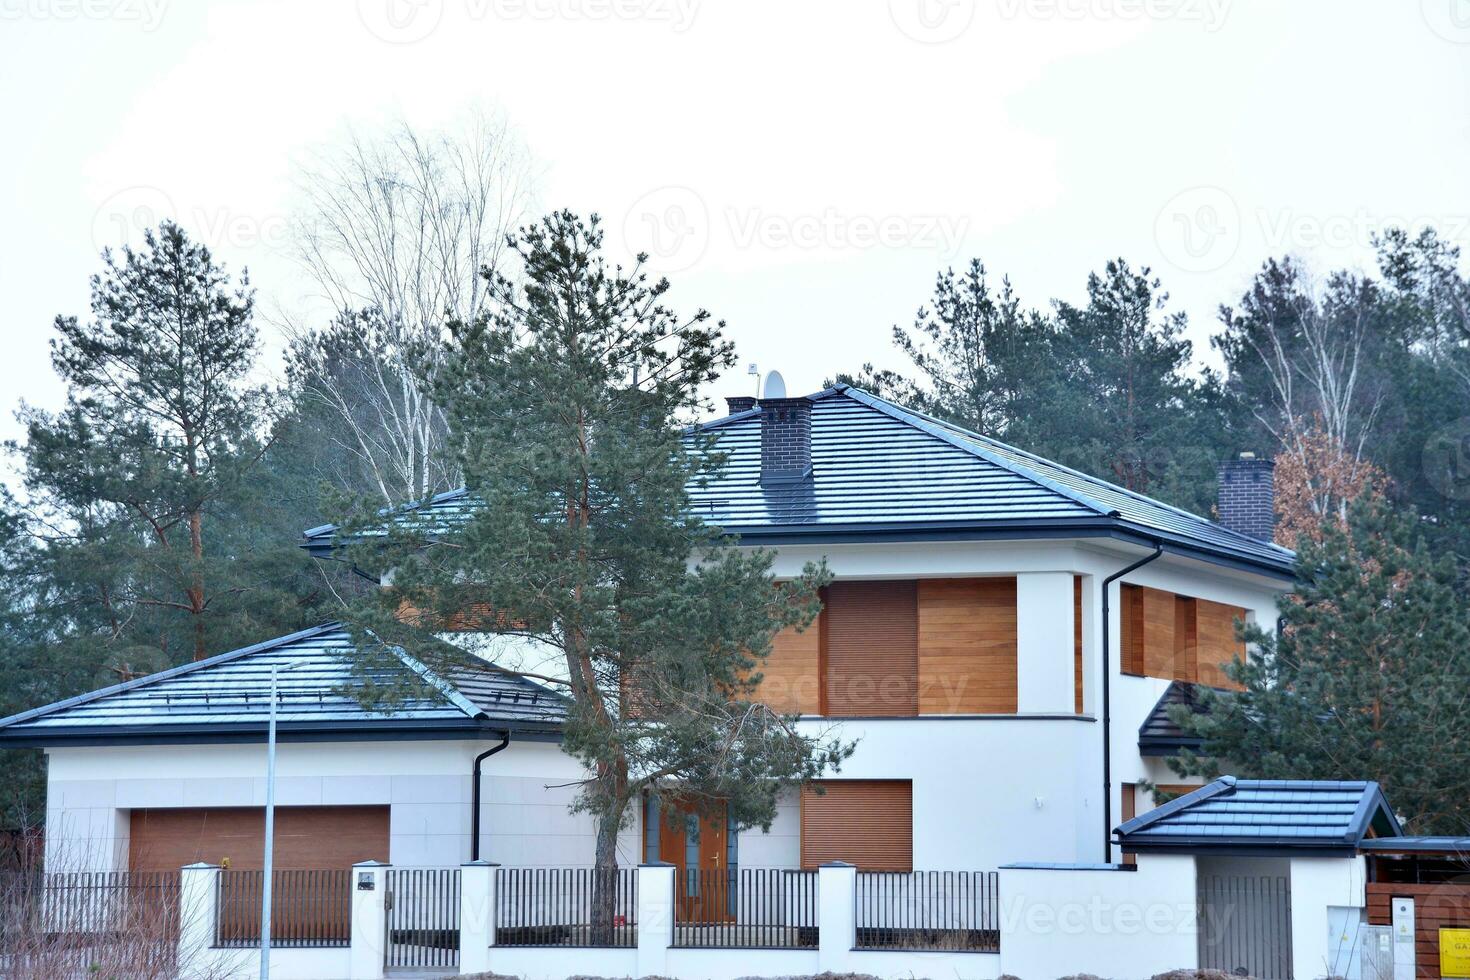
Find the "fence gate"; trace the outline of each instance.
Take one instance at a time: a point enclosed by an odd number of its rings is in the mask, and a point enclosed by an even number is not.
[[[389,869],[387,873],[386,914],[386,966],[390,969],[398,967],[458,967],[459,958],[460,920],[460,869]]]
[[[1204,875],[1198,881],[1199,914],[1198,931],[1200,969],[1215,969],[1260,980],[1292,980],[1291,920],[1289,879],[1283,876]]]

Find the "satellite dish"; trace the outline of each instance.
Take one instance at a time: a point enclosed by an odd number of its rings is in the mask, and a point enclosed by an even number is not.
[[[768,372],[765,381],[763,398],[768,399],[783,399],[787,397],[785,384],[780,372],[775,370]]]

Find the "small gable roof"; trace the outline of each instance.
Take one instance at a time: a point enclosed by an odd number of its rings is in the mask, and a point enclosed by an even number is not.
[[[373,680],[384,684],[411,674],[422,681],[421,689],[389,707],[365,708],[350,692],[363,679],[353,666],[355,646],[351,633],[339,623],[330,623],[84,694],[0,720],[0,745],[108,744],[120,741],[147,742],[260,741],[269,720],[271,669],[277,668],[277,727],[280,740],[348,740],[390,738],[466,738],[488,731],[509,731],[537,737],[555,737],[565,716],[565,699],[529,680],[493,669],[468,666],[438,674],[398,647],[389,647],[393,660],[372,668]]]
[[[1004,538],[1110,536],[1147,543],[1160,542],[1166,549],[1287,579],[1291,578],[1293,552],[1240,534],[1206,519],[844,384],[807,396],[811,404],[812,473],[807,480],[763,486],[760,476],[760,409],[747,410],[697,427],[690,435],[710,436],[728,462],[718,475],[688,489],[695,514],[754,544],[779,544],[803,541],[912,540],[990,535]],[[384,513],[392,519],[431,528],[463,521],[479,501],[463,488]],[[338,528],[327,525],[305,531],[305,548],[320,556],[331,554]]]
[[[1116,829],[1117,840],[1125,851],[1148,852],[1170,851],[1181,852],[1354,854],[1362,841],[1371,836],[1399,836],[1403,830],[1374,781],[1245,780],[1226,776],[1125,823]]]

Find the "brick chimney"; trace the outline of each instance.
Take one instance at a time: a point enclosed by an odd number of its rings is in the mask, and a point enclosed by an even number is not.
[[[761,482],[765,485],[797,482],[808,477],[812,470],[811,449],[811,401],[805,397],[787,398],[784,381],[777,371],[767,375],[763,398],[759,400],[761,433]]]
[[[1227,528],[1255,539],[1268,542],[1272,539],[1275,521],[1274,500],[1274,461],[1258,458],[1253,452],[1241,452],[1237,458],[1220,464],[1218,471],[1218,502],[1219,522]]]
[[[753,409],[759,400],[752,396],[734,396],[726,398],[729,414],[733,415]]]

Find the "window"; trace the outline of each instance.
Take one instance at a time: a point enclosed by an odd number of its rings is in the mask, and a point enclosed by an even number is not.
[[[907,717],[938,714],[1014,714],[1017,707],[1017,639],[1016,578],[1008,576],[909,580],[837,581],[823,591],[823,612],[806,630],[785,629],[774,637],[771,651],[760,669],[762,677],[758,698],[779,712],[835,717]]]
[[[1232,687],[1222,668],[1236,658],[1245,656],[1245,645],[1235,638],[1235,621],[1247,619],[1247,611],[1240,607],[1134,585],[1122,585],[1120,592],[1120,670],[1126,674],[1204,684],[1217,687]]]
[[[833,861],[845,861],[863,870],[912,871],[912,783],[906,780],[828,780],[803,790],[801,801],[801,866],[808,869]]]

